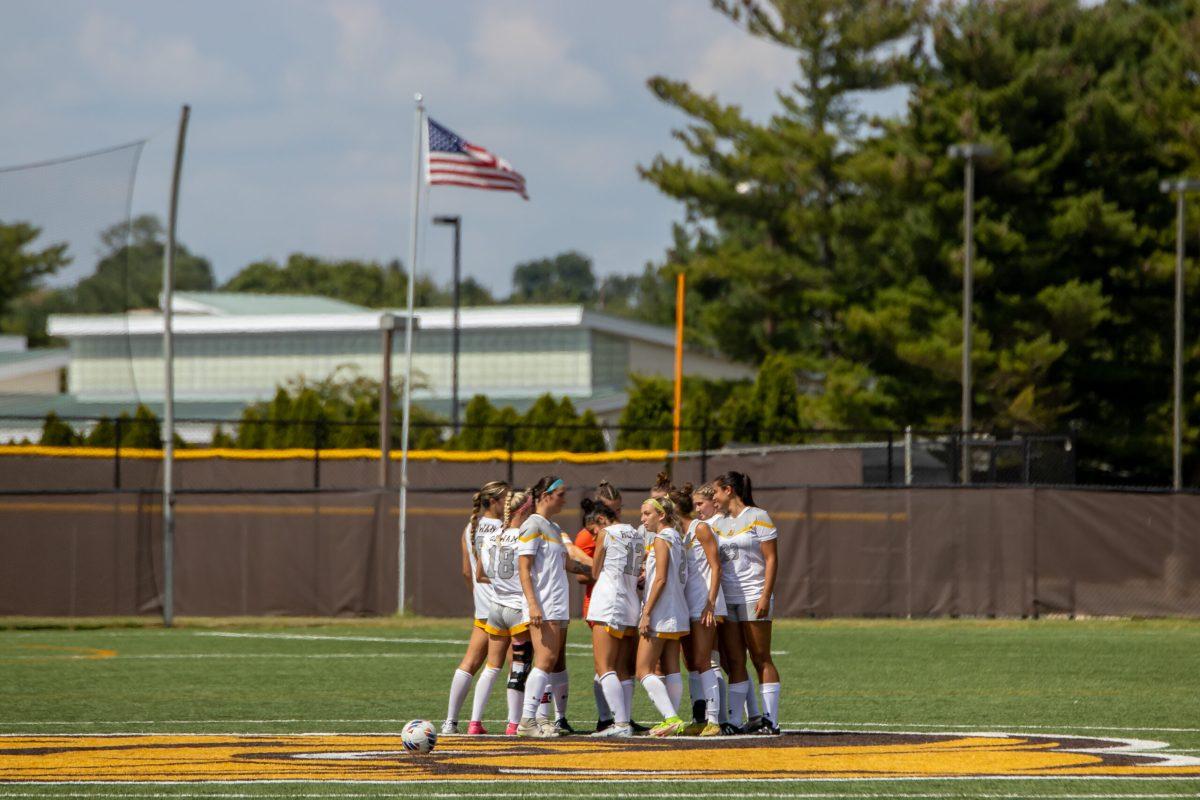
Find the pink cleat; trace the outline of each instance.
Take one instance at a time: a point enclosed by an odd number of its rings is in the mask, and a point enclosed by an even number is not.
[[[515,736],[519,727],[518,723],[508,722],[505,733],[506,736]]]
[[[481,721],[470,721],[468,726],[467,735],[486,735],[487,731],[484,727]]]

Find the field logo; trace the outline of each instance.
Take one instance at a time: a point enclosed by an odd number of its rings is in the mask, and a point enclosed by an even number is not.
[[[568,781],[620,779],[687,781],[910,779],[1022,777],[1031,778],[1200,778],[1199,758],[1161,752],[1164,742],[997,733],[939,734],[805,732],[773,737],[733,737],[717,739],[604,740],[570,737],[545,742],[501,737],[444,737],[431,755],[419,756],[405,752],[398,735],[224,735],[0,736],[0,783],[117,782],[121,783],[301,781],[306,782],[517,781]]]

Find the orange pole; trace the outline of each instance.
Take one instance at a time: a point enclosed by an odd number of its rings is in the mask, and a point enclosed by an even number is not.
[[[680,448],[682,409],[683,349],[684,314],[685,300],[685,277],[682,272],[677,275],[676,288],[676,324],[674,378],[673,440],[673,452],[677,454]]]

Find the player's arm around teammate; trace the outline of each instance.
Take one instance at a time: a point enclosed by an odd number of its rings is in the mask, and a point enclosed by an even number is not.
[[[549,719],[537,719],[537,711],[546,688],[559,679],[565,699],[566,671],[555,672],[569,619],[568,586],[566,567],[567,552],[562,540],[562,531],[550,518],[564,506],[566,487],[561,479],[546,475],[530,489],[534,499],[534,511],[521,527],[518,548],[519,573],[525,600],[525,621],[528,625],[534,647],[534,664],[527,680],[523,713],[517,732],[519,736],[547,737],[558,735]]]
[[[481,529],[488,530],[500,526],[499,518],[503,512],[503,501],[510,487],[504,481],[491,481],[483,486],[473,497],[471,518],[460,541],[462,557],[462,574],[471,592],[474,611],[474,622],[466,653],[455,672],[451,682],[446,719],[442,727],[442,734],[454,734],[458,732],[458,717],[467,695],[473,677],[483,664],[487,656],[488,638],[485,627],[493,595],[490,585],[478,583],[478,535]],[[489,681],[484,688],[490,693],[490,681],[494,681],[496,673],[486,672],[479,681]]]
[[[696,496],[690,483],[680,489],[671,491],[671,498],[681,515],[681,522],[685,527],[684,556],[688,563],[685,591],[690,619],[690,634],[684,641],[684,650],[689,676],[690,694],[693,704],[693,722],[684,732],[688,735],[713,736],[721,734],[718,721],[720,703],[718,673],[713,664],[713,653],[716,641],[718,618],[724,619],[726,611],[720,583],[720,565],[716,538],[711,528],[696,512]]]
[[[767,513],[754,505],[751,480],[744,474],[730,471],[714,479],[715,500],[729,518],[721,535],[722,584],[728,612],[727,621],[721,632],[725,654],[732,658],[729,674],[729,702],[731,713],[740,714],[739,705],[746,696],[748,685],[745,681],[744,654],[747,650],[758,674],[762,693],[763,718],[759,729],[778,734],[780,678],[771,655],[773,595],[777,571],[777,533],[774,524]],[[740,675],[735,674],[738,665],[743,664]]]

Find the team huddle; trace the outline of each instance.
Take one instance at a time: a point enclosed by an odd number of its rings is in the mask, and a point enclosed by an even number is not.
[[[771,657],[771,624],[777,564],[777,533],[769,514],[754,505],[750,478],[732,470],[699,488],[675,486],[661,473],[640,509],[640,528],[621,522],[621,493],[605,480],[582,502],[583,528],[573,541],[552,519],[565,505],[566,487],[561,479],[547,475],[528,490],[513,489],[500,480],[488,483],[475,494],[472,515],[462,537],[463,571],[473,594],[475,622],[467,653],[453,676],[443,734],[455,734],[473,676],[486,663],[476,684],[467,734],[486,734],[482,718],[497,678],[509,656],[507,735],[545,738],[577,733],[567,719],[568,676],[565,657],[571,579],[586,584],[583,614],[591,630],[595,670],[592,681],[598,720],[593,736],[620,737],[649,732],[652,736],[778,733],[780,677]],[[635,678],[643,687],[663,721],[649,728],[632,720]],[[687,667],[692,720],[682,720],[683,686],[681,657]],[[747,668],[747,655],[756,670],[762,701]]]

